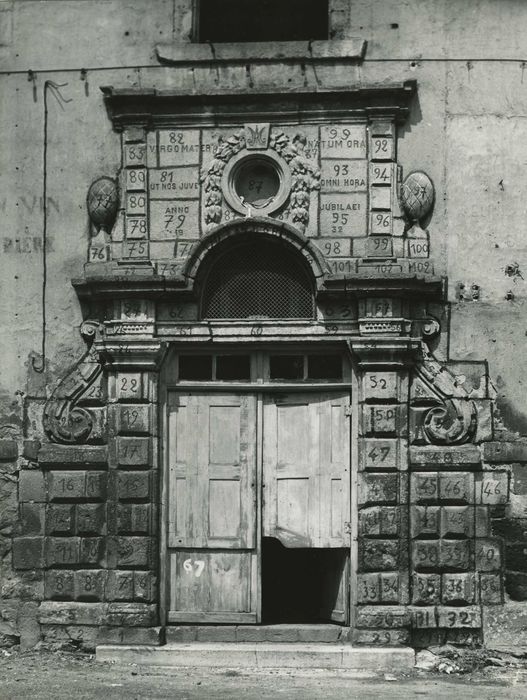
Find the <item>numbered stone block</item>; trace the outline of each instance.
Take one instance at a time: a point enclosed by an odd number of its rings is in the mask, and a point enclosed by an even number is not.
[[[142,143],[136,143],[134,144],[127,144],[123,145],[123,163],[124,167],[131,167],[146,166],[146,144]]]
[[[154,602],[155,598],[155,583],[156,583],[154,575],[150,572],[134,571],[134,599],[139,601],[148,602]]]
[[[73,600],[74,595],[74,572],[67,570],[49,570],[45,572],[44,581],[45,598],[49,599]]]
[[[118,473],[118,496],[119,500],[144,500],[149,499],[150,493],[150,472],[123,472]]]
[[[383,573],[379,574],[380,584],[380,599],[382,603],[392,603],[394,604],[408,602],[401,600],[403,594],[400,574],[395,572],[390,573]]]
[[[475,566],[477,571],[496,571],[501,569],[501,548],[498,540],[488,539],[476,539],[475,556]],[[523,550],[523,557],[525,557],[525,553]],[[508,558],[509,565],[513,564],[511,563]]]
[[[480,601],[483,605],[496,604],[503,604],[503,582],[501,573],[482,573],[480,576]]]
[[[438,620],[438,626],[446,628],[476,628],[481,627],[481,610],[478,606],[466,607],[446,607],[440,606],[437,608]]]
[[[174,199],[164,201],[151,201],[150,206],[150,239],[155,240],[168,240],[175,241],[177,245],[174,257],[185,257],[189,255],[199,236],[200,227],[199,212],[199,200],[180,201]]]
[[[376,503],[395,504],[398,499],[398,475],[389,473],[378,473],[374,474],[368,473],[360,473],[358,479],[358,499],[359,505],[363,505],[371,503]]]
[[[321,189],[321,193],[341,193],[345,194],[349,193],[366,192],[367,188],[367,160],[331,159],[323,159],[321,162],[321,178],[320,183]]]
[[[466,570],[470,568],[472,563],[472,541],[462,540],[441,540],[441,556],[440,563],[443,568],[461,570]]]
[[[83,564],[87,564],[101,566],[105,566],[105,540],[101,537],[84,537],[80,539],[80,546],[79,550],[80,554],[80,562]]]
[[[476,474],[476,503],[488,505],[499,505],[507,503],[509,498],[509,476],[507,472],[491,471]]]
[[[380,578],[379,573],[370,573],[366,574],[358,574],[357,579],[357,602],[360,604],[368,604],[378,603],[381,601]]]
[[[406,429],[406,406],[400,405],[363,405],[362,422],[363,430],[363,434],[368,435],[385,435],[404,436]]]
[[[411,502],[416,504],[430,502],[437,502],[439,495],[439,474],[435,472],[413,473],[411,476],[411,492],[410,494]]]
[[[150,564],[151,546],[151,540],[147,537],[117,537],[117,565],[121,568],[148,568]]]
[[[399,540],[363,540],[359,542],[359,569],[364,572],[377,571],[391,571],[399,569],[400,559],[400,547]]]
[[[76,506],[76,522],[77,534],[82,535],[100,535],[105,533],[106,527],[106,506],[102,504],[80,504]]]
[[[387,318],[400,317],[402,314],[402,305],[400,300],[387,297],[368,297],[365,299],[359,299],[359,317],[372,318]]]
[[[451,573],[442,575],[442,602],[446,604],[459,603],[467,605],[476,603],[477,586],[476,575],[472,573],[454,574]]]
[[[328,158],[363,159],[367,157],[367,141],[366,126],[357,124],[344,124],[333,126],[321,126],[320,133],[320,158]]]
[[[200,155],[201,151],[200,142],[200,131],[196,129],[187,129],[184,128],[176,130],[158,130],[158,144],[159,162],[161,166],[165,166],[198,165],[200,161]]]
[[[438,574],[426,574],[414,573],[412,577],[412,603],[420,605],[434,605],[440,603],[441,587],[441,576]]]
[[[440,534],[440,510],[438,506],[412,506],[410,510],[411,533],[412,537],[420,537],[424,535],[434,536],[439,538]]]
[[[102,501],[106,499],[107,489],[107,474],[103,472],[94,472],[86,472],[86,499],[90,501]]]
[[[80,538],[76,537],[47,537],[45,541],[46,559],[46,565],[49,567],[56,567],[72,565],[80,563]]]
[[[472,629],[454,628],[446,630],[446,634],[444,643],[459,646],[477,647],[482,645],[483,641],[483,635],[482,630],[477,628]]]
[[[412,542],[411,559],[413,567],[417,570],[436,569],[440,566],[440,540],[417,540]]]
[[[366,401],[377,399],[395,400],[399,400],[398,381],[398,374],[395,372],[364,372],[362,380],[362,398]]]
[[[432,629],[438,626],[437,616],[435,607],[409,607],[409,612],[411,619],[411,626],[416,629]]]
[[[125,603],[113,602],[108,604],[107,621],[109,625],[133,627],[148,627],[155,626],[157,619],[157,606],[152,604],[138,603]]]
[[[147,434],[154,432],[154,428],[152,416],[152,409],[150,405],[124,404],[115,405],[115,415],[116,431],[118,435],[141,434]]]
[[[382,259],[394,257],[394,251],[393,240],[391,236],[379,235],[371,236],[366,239],[366,245],[365,257],[380,258]]]
[[[150,534],[150,505],[146,504],[119,504],[117,510],[117,526],[119,534]]]
[[[423,468],[435,469],[439,468],[443,471],[447,469],[454,469],[459,470],[460,467],[476,465],[480,464],[481,460],[481,454],[478,448],[473,445],[466,445],[455,448],[451,447],[421,446],[411,446],[409,452],[410,463],[416,467]]]
[[[475,536],[484,538],[491,535],[491,524],[488,507],[484,506],[475,506]]]
[[[119,467],[125,467],[146,468],[150,466],[151,462],[151,442],[150,438],[123,437],[117,437],[116,441],[117,463]]]
[[[357,613],[356,624],[357,628],[367,628],[394,629],[406,627],[410,624],[410,615],[407,608],[402,606],[358,606]]]
[[[75,600],[79,600],[101,601],[104,596],[106,578],[108,572],[103,570],[82,570],[74,572],[74,580]]]
[[[85,498],[86,494],[86,471],[80,471],[73,472],[69,471],[50,471],[47,476],[48,490],[50,501],[69,500],[81,500]]]
[[[106,590],[105,594],[106,600],[113,601],[120,601],[133,600],[134,594],[134,571],[109,571],[106,586]]]
[[[149,377],[148,373],[117,373],[115,377],[112,377],[112,381],[110,385],[112,390],[111,395],[116,398],[118,402],[135,401],[147,401],[150,399],[149,382]]]
[[[470,506],[447,506],[441,508],[441,537],[454,537],[461,536],[469,538],[474,536],[474,529],[475,509]]]
[[[406,447],[402,440],[395,439],[363,438],[360,444],[360,468],[366,470],[388,469],[399,470],[407,470]]]
[[[407,645],[409,642],[409,631],[405,629],[376,630],[362,629],[354,629],[352,640],[353,644],[371,646],[390,646]]]
[[[387,536],[395,536],[399,533],[400,525],[400,509],[396,506],[377,506],[368,508],[361,509],[359,513],[359,531],[361,535],[366,537],[382,535]]]
[[[74,510],[74,506],[65,504],[57,505],[49,505],[46,510],[46,534],[52,535],[55,534],[62,535],[73,534]]]
[[[465,472],[440,473],[439,484],[439,497],[441,501],[459,501],[470,504],[474,503],[474,474]]]
[[[151,200],[194,199],[198,199],[200,192],[200,179],[199,168],[196,166],[184,166],[186,167],[149,169],[149,192]]]

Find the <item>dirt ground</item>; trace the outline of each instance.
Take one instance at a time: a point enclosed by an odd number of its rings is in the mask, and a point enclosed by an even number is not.
[[[76,653],[54,652],[21,652],[0,649],[0,700],[42,699],[63,700],[102,698],[109,700],[150,700],[166,698],[177,700],[268,700],[278,698],[289,700],[374,700],[405,700],[424,697],[434,700],[500,700],[504,698],[515,700],[527,699],[527,669],[522,665],[488,666],[470,673],[426,671],[417,670],[410,674],[363,674],[355,672],[304,670],[300,671],[247,669],[235,670],[157,668],[134,665],[118,665],[96,662],[93,656]]]

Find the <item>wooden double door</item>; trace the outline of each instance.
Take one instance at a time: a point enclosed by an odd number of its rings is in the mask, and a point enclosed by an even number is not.
[[[263,538],[274,538],[287,548],[339,549],[349,553],[350,541],[350,465],[349,390],[275,393],[225,392],[175,392],[169,395],[168,448],[168,623],[257,623],[261,621],[261,555]],[[346,552],[345,563],[330,584],[333,596],[329,618],[345,623],[348,619],[349,558]],[[309,580],[298,583],[309,587]]]

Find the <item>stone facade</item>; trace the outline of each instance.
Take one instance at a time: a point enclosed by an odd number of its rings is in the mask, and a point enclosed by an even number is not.
[[[349,640],[365,645],[479,643],[507,621],[507,601],[527,598],[525,554],[527,431],[525,400],[521,393],[524,290],[521,193],[516,142],[523,130],[521,31],[527,11],[501,7],[501,26],[511,38],[510,55],[465,28],[461,0],[446,3],[443,15],[430,4],[431,44],[424,47],[422,5],[357,4],[330,0],[331,41],[268,46],[196,44],[190,41],[192,2],[161,2],[154,12],[146,3],[63,3],[41,3],[64,47],[34,55],[31,43],[40,23],[34,4],[0,3],[2,80],[22,96],[4,107],[11,138],[3,182],[11,235],[3,240],[4,302],[6,376],[1,382],[0,461],[1,642],[31,647],[40,640],[92,647],[98,642],[161,644],[167,620],[166,404],[171,352],[235,343],[249,349],[294,342],[310,348],[340,347],[352,363],[350,508],[341,526],[350,537]],[[219,251],[248,235],[277,243],[299,258],[313,280],[314,316],[294,323],[245,318],[210,321],[199,306],[207,267]],[[254,204],[245,172],[265,168],[269,202]],[[41,190],[23,161],[44,155]],[[499,2],[486,1],[481,10],[481,26],[493,26]],[[76,47],[74,23],[81,21],[94,45]],[[171,627],[171,637],[200,638],[195,629]],[[101,46],[95,19],[104,14],[106,38]],[[494,73],[484,61],[458,59],[462,55],[493,59]],[[498,92],[510,106],[510,115],[494,100]],[[65,70],[80,64],[74,81]]]

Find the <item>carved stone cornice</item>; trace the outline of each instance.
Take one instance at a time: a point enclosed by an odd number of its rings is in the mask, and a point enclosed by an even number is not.
[[[253,121],[280,122],[285,123],[292,120],[326,121],[330,119],[367,119],[376,118],[393,119],[401,124],[407,117],[417,89],[416,80],[410,80],[403,83],[383,84],[366,86],[358,85],[353,86],[310,89],[284,85],[283,91],[267,88],[249,89],[245,86],[229,89],[204,87],[202,93],[198,88],[189,94],[188,90],[122,89],[107,86],[101,87],[109,117],[117,131],[132,125],[153,128],[187,124],[216,126],[219,120],[226,123],[244,123],[249,112]]]
[[[167,343],[154,339],[150,340],[144,339],[123,338],[119,339],[113,337],[102,339],[94,344],[105,370],[146,371],[159,371],[167,349]]]
[[[354,338],[347,341],[348,347],[354,361],[360,370],[383,368],[399,369],[415,365],[419,358],[421,347],[421,339],[413,337],[389,337],[372,336],[360,338]]]

